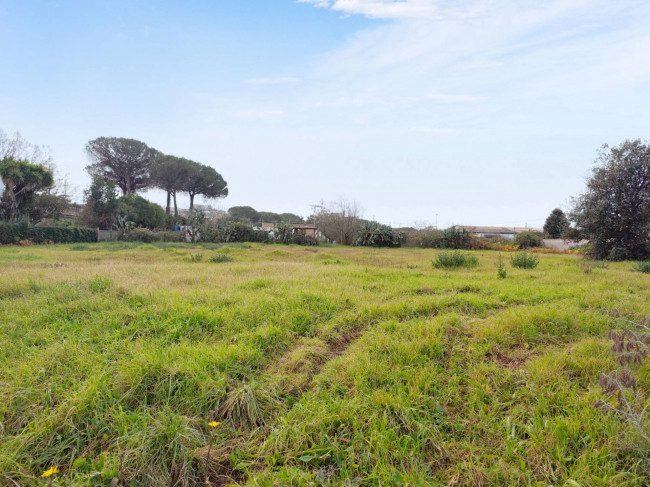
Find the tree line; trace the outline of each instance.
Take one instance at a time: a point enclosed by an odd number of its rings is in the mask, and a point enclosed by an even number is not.
[[[205,198],[219,198],[228,196],[227,182],[213,167],[181,157],[164,154],[135,139],[107,137],[101,137],[87,142],[86,152],[93,163],[86,168],[93,179],[98,178],[115,183],[126,197],[143,189],[157,188],[166,192],[167,196],[166,213],[169,214],[172,200],[174,207],[174,215],[178,217],[177,193],[188,193],[190,200],[190,211],[194,206],[194,200],[197,195],[201,195]]]
[[[85,209],[96,225],[112,225],[118,213],[136,225],[147,220],[149,228],[169,217],[173,203],[174,216],[178,217],[177,194],[186,193],[190,199],[190,211],[194,208],[195,197],[218,198],[228,196],[227,183],[213,167],[181,157],[164,154],[135,139],[102,137],[87,142],[85,149],[91,163],[86,168],[93,181],[85,193]],[[594,258],[611,260],[644,259],[650,257],[650,144],[636,138],[613,147],[605,145],[600,149],[584,192],[572,200],[572,207],[568,214],[557,208],[551,212],[544,225],[545,234],[552,238],[588,239],[590,243],[590,253]],[[10,222],[23,221],[33,223],[47,219],[58,220],[70,202],[67,193],[57,188],[51,156],[46,148],[29,143],[18,134],[10,138],[0,129],[0,174],[4,187],[0,203],[0,220]],[[314,223],[327,239],[345,245],[355,244],[359,237],[359,229],[364,226],[366,233],[378,242],[398,242],[386,227],[362,219],[360,208],[354,203],[342,199],[334,203],[314,205],[312,214],[307,220]],[[305,221],[299,216],[291,213],[258,212],[250,206],[230,207],[228,214],[230,220],[251,223],[266,221],[277,223],[297,223]],[[156,187],[166,192],[167,202],[165,210],[141,197],[136,192]],[[118,198],[118,188],[123,194]]]

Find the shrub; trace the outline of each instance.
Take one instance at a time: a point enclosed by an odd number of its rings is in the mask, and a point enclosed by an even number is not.
[[[515,242],[519,247],[521,249],[525,249],[543,246],[543,235],[539,232],[528,231],[520,233],[515,236]]]
[[[498,280],[499,279],[504,279],[507,277],[507,273],[505,264],[503,262],[501,255],[499,255],[499,260],[497,268],[498,268],[497,273]]]
[[[369,222],[363,224],[358,230],[356,239],[354,245],[358,246],[379,247],[398,247],[402,245],[403,236],[399,233],[393,230],[390,226],[381,224],[377,222]]]
[[[168,220],[168,216],[160,205],[153,203],[138,195],[128,195],[121,197],[118,201],[118,214],[125,217],[129,221],[133,222],[136,227],[142,227],[150,229],[163,228]]]
[[[0,244],[18,244],[24,240],[31,240],[34,244],[51,243],[70,243],[93,242],[97,242],[97,234],[96,230],[88,228],[70,227],[32,227],[22,224],[0,223]]]
[[[461,229],[456,227],[452,227],[444,231],[438,246],[439,248],[456,249],[471,249],[473,240],[474,240],[473,234],[464,229]]]
[[[643,262],[639,262],[635,268],[636,271],[644,273],[650,273],[650,261],[645,261]]]
[[[223,254],[217,254],[212,256],[211,256],[209,260],[213,263],[220,263],[231,262],[234,260],[231,256]],[[196,254],[199,255],[201,254]]]
[[[154,242],[159,241],[158,235],[154,232],[148,229],[142,228],[136,228],[125,232],[121,232],[119,236],[118,235],[118,240],[123,241],[133,241],[137,242],[150,243]]]
[[[511,265],[514,267],[526,269],[531,269],[536,268],[539,263],[539,259],[536,255],[526,252],[516,252],[511,258]]]
[[[461,252],[455,251],[457,252],[446,252],[440,253],[435,261],[432,261],[433,267],[440,269],[445,269],[463,267],[476,267],[478,264],[478,259],[474,256]]]
[[[229,222],[219,228],[218,236],[217,236],[220,241],[227,242],[267,242],[269,238],[267,233],[264,231],[256,230],[250,225],[238,222]]]
[[[189,262],[196,263],[202,262],[203,258],[203,254],[197,253],[198,254],[193,254],[189,255],[188,260]]]
[[[302,233],[298,232],[299,233],[295,233],[290,237],[289,242],[291,244],[309,246],[318,246],[319,244],[317,240],[313,237],[306,235]]]

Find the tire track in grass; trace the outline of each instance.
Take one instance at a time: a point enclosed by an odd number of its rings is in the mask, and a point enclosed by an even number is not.
[[[257,394],[270,394],[272,409],[269,415],[256,423],[241,421],[242,415],[238,417],[240,421],[233,421],[233,412],[220,408],[220,415],[237,427],[236,436],[225,438],[224,442],[216,446],[202,448],[197,453],[197,460],[204,459],[207,474],[202,484],[215,486],[238,485],[247,480],[247,475],[233,465],[233,455],[255,458],[255,450],[263,445],[274,426],[307,392],[313,388],[314,379],[329,362],[344,354],[349,347],[365,334],[368,329],[381,320],[371,317],[363,318],[358,314],[350,321],[345,320],[340,326],[345,330],[334,329],[322,330],[313,337],[302,337],[290,349],[267,366],[260,374],[263,380]],[[260,459],[255,459],[250,465],[257,465]],[[242,385],[239,390],[248,386]]]

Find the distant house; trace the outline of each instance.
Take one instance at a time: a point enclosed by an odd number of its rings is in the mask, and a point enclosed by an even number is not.
[[[507,227],[485,226],[479,226],[457,225],[456,228],[463,229],[480,237],[500,237],[508,239],[514,239],[517,234],[529,231],[542,232],[542,230],[533,228],[523,227]]]

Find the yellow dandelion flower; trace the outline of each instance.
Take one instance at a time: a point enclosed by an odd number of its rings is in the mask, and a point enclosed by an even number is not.
[[[49,477],[57,473],[59,473],[59,471],[58,467],[53,467],[47,470],[42,473],[42,477]]]
[[[208,423],[208,426],[212,427],[210,428],[215,428],[219,426],[221,423],[216,421],[212,421]]]

